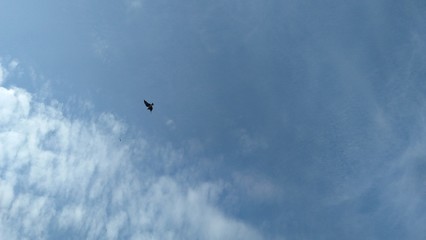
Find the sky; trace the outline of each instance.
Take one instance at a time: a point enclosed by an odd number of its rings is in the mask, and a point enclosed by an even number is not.
[[[423,239],[426,234],[426,25],[426,2],[421,0],[398,1],[394,0],[323,1],[275,0],[77,0],[73,1],[43,0],[35,2],[19,0],[2,0],[0,5],[0,234],[5,239],[268,239],[276,240],[309,239]],[[147,111],[143,103],[144,99],[155,103],[153,112]]]

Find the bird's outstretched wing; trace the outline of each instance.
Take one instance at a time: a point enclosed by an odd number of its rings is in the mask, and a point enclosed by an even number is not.
[[[144,102],[148,110],[151,111],[153,110],[153,107],[154,103],[150,103],[145,100],[144,101]]]
[[[144,101],[144,105],[145,103],[146,107],[150,107],[152,105],[150,104],[145,100]]]

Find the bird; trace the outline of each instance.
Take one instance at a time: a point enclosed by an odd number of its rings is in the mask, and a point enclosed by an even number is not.
[[[154,103],[150,103],[145,100],[144,99],[145,106],[146,104],[147,110],[148,110],[152,112]]]

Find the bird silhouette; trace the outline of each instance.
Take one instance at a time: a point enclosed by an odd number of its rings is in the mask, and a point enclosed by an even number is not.
[[[145,106],[146,104],[147,110],[148,110],[152,112],[154,103],[150,103],[145,100],[144,99]]]

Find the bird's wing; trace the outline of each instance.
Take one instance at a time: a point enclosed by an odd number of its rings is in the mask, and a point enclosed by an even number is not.
[[[144,103],[148,108],[150,105],[152,104],[150,104],[145,100],[144,99]]]

